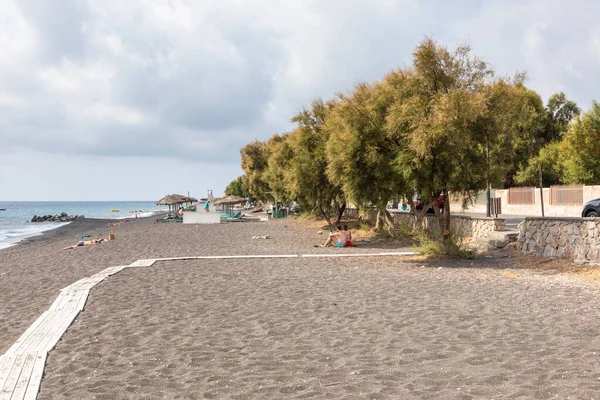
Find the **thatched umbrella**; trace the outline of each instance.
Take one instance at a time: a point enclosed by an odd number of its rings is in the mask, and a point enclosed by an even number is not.
[[[157,205],[169,205],[169,213],[171,213],[171,208],[176,209],[178,205],[190,202],[197,201],[197,199],[177,194],[172,194],[164,197],[156,202]]]
[[[244,203],[246,202],[246,199],[242,197],[236,196],[225,196],[227,197],[220,198],[214,201],[213,204],[218,205],[222,204],[227,205],[232,205]]]
[[[246,199],[242,197],[236,196],[225,196],[227,197],[220,198],[214,201],[213,204],[216,205],[222,205],[226,206],[226,212],[230,217],[232,214],[232,206],[237,204],[241,204],[246,202]]]

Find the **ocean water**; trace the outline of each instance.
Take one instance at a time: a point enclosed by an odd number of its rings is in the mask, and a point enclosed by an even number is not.
[[[128,201],[120,202],[116,201],[90,202],[0,202],[0,213],[0,249],[13,245],[25,238],[39,235],[44,231],[57,228],[68,223],[47,222],[41,223],[34,223],[30,222],[33,216],[55,215],[64,212],[70,215],[82,215],[87,218],[110,219],[122,219],[135,218],[136,213],[139,218],[149,217],[161,212],[168,211],[168,207],[158,206],[152,201]],[[114,212],[110,210],[119,210]]]

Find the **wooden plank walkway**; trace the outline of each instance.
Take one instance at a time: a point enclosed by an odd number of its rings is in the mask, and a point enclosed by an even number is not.
[[[151,267],[156,261],[188,260],[195,259],[233,259],[323,257],[356,257],[401,256],[414,255],[414,252],[389,252],[381,253],[346,254],[347,253],[329,254],[260,255],[204,256],[138,260],[130,265],[110,267],[96,274],[78,281],[62,289],[54,302],[0,358],[0,400],[36,400],[43,375],[44,368],[48,352],[52,350],[84,307],[90,291],[93,287],[108,277],[115,274],[128,267],[135,268]]]
[[[48,352],[53,349],[68,328],[83,309],[91,288],[109,276],[118,272],[127,266],[119,266],[105,269],[99,273],[87,278],[82,279],[63,289],[55,301],[0,358],[0,400],[36,399],[38,393]]]

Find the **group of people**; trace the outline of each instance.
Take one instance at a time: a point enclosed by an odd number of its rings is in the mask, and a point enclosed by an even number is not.
[[[352,241],[352,237],[351,233],[348,229],[347,224],[342,226],[338,225],[336,228],[336,230],[330,233],[326,241],[321,247],[328,247],[332,246],[341,247],[349,247],[353,246]]]

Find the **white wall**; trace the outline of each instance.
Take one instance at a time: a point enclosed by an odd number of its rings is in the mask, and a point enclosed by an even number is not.
[[[583,186],[583,203],[580,205],[550,205],[550,188],[543,188],[544,216],[569,217],[580,217],[584,202],[600,197],[600,186]],[[495,189],[495,197],[501,197],[502,215],[515,215],[542,216],[541,204],[539,188],[535,188],[534,205],[520,205],[508,204],[508,189]],[[455,201],[452,198],[451,211],[456,212],[467,212],[486,213],[486,204],[478,204],[470,205],[465,211],[461,207],[460,201]]]

